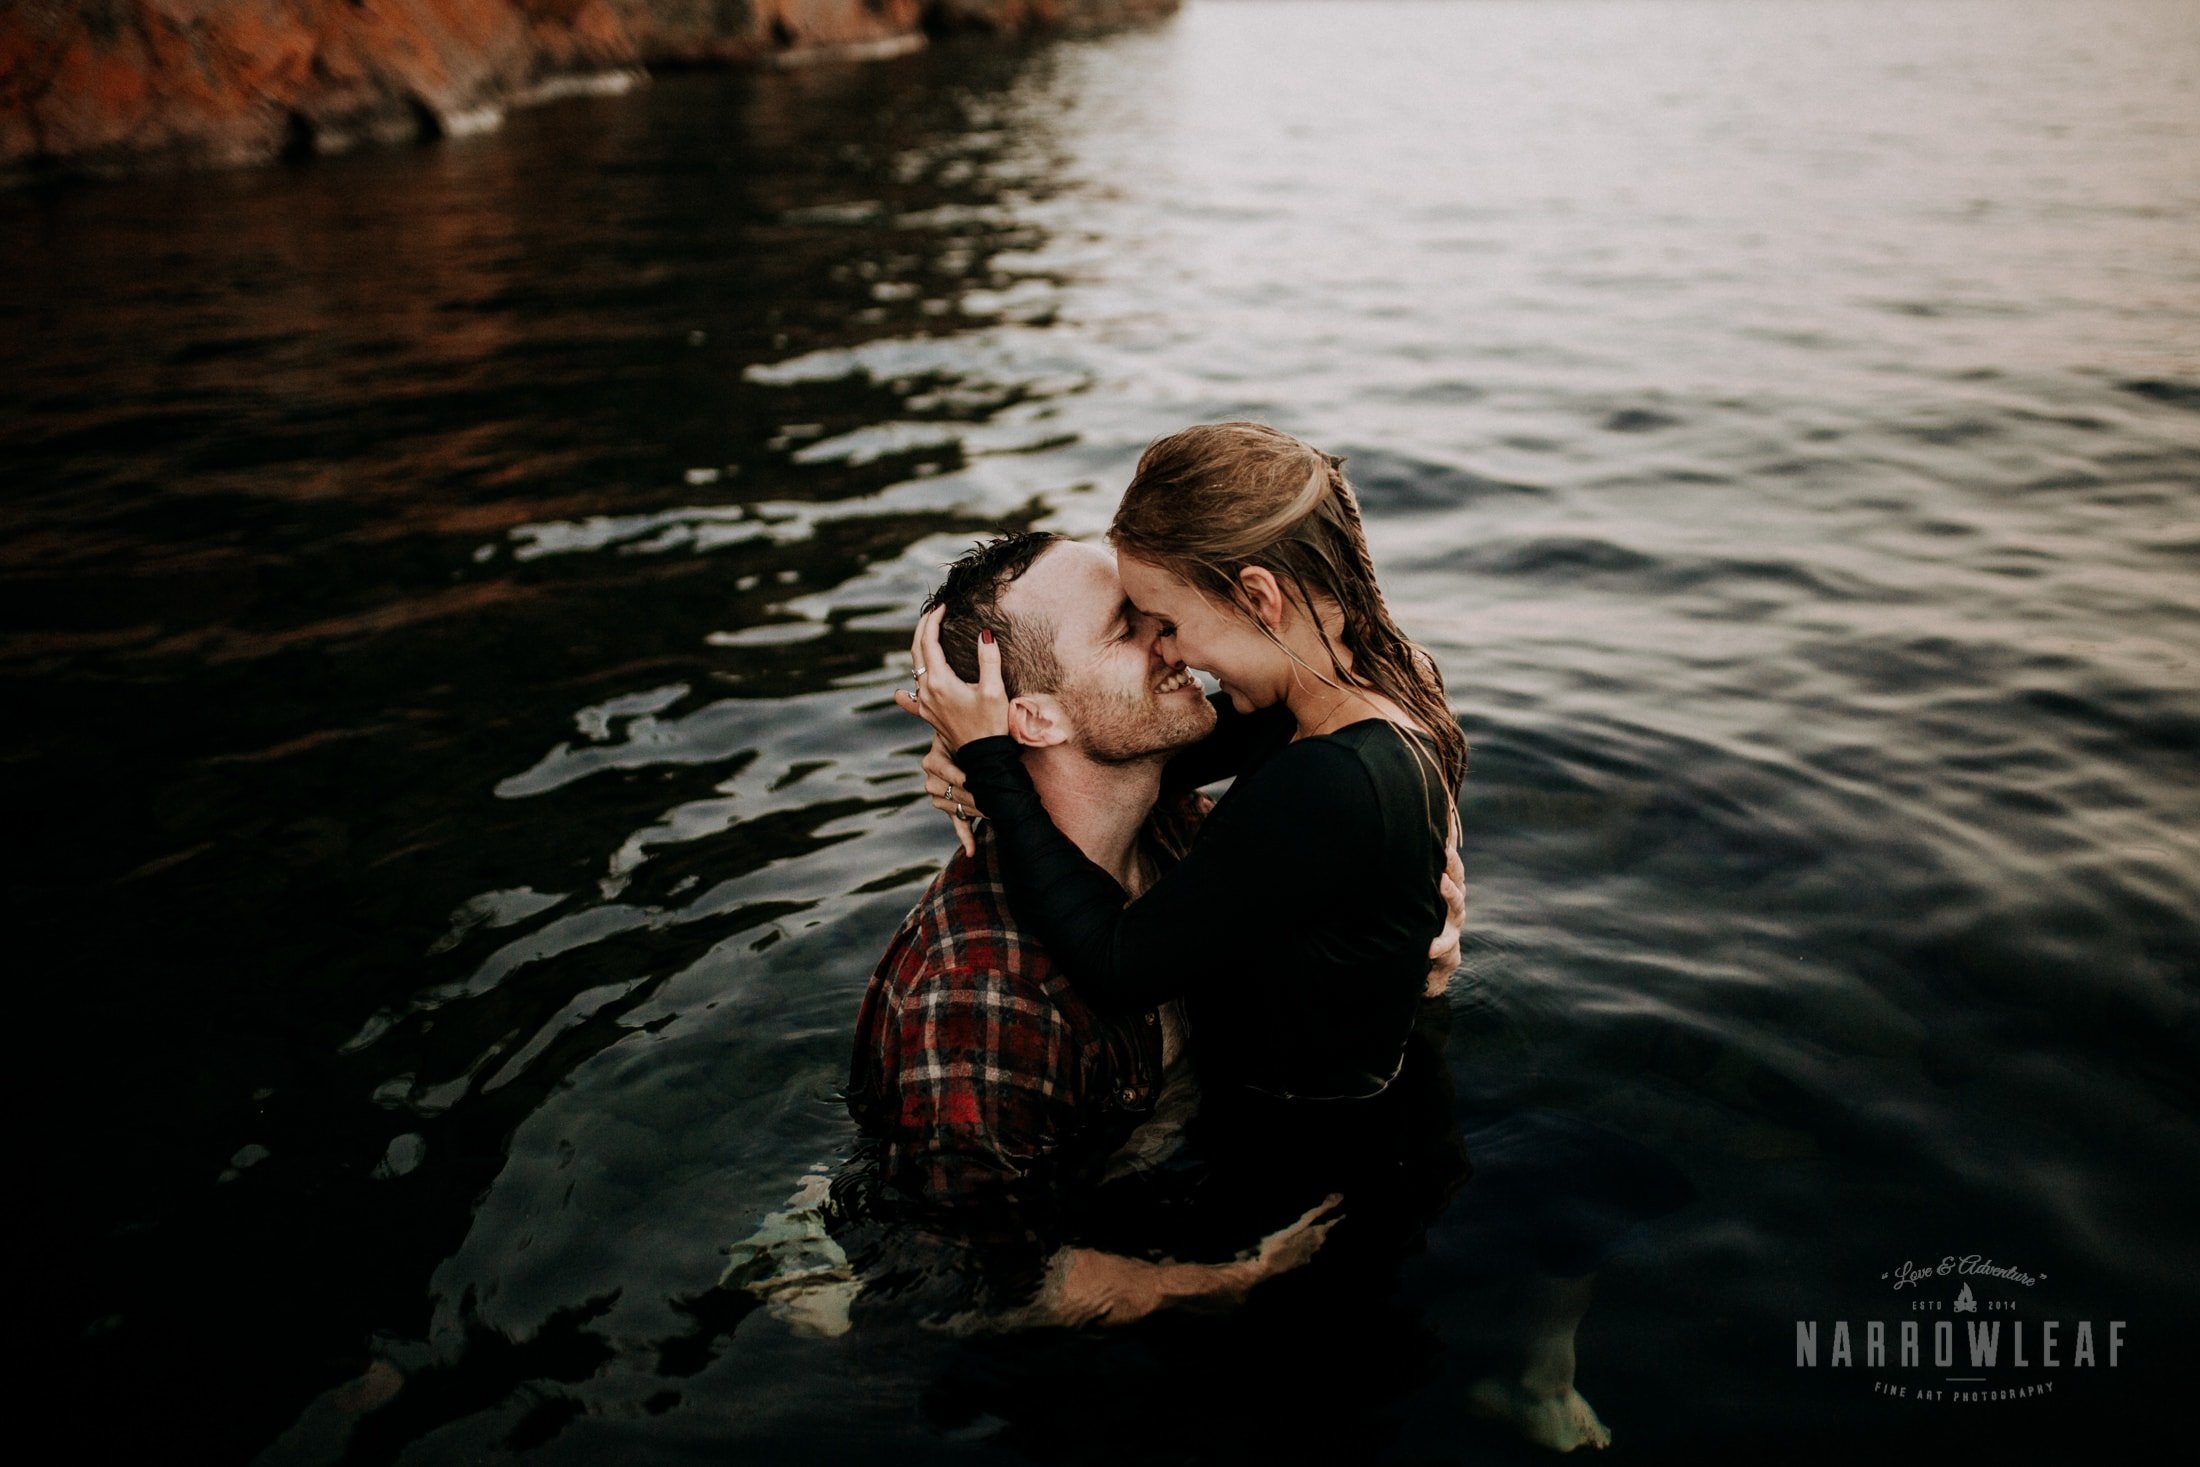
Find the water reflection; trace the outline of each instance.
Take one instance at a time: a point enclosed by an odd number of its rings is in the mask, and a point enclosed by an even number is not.
[[[1466,805],[1475,921],[1449,1054],[1464,1106],[1559,1108],[1678,1157],[1717,1210],[1601,1283],[1585,1386],[1625,1446],[1652,1451],[1812,1438],[1859,1451],[1938,1440],[1779,1358],[1797,1308],[1836,1308],[1908,1248],[1989,1246],[2045,1259],[2070,1313],[2131,1314],[2137,1364],[2059,1417],[1962,1417],[1966,1449],[2089,1440],[2088,1402],[2138,1403],[2192,1313],[2184,1218],[2161,1181],[2191,1172],[2193,470],[2191,25],[2175,0],[1882,7],[1860,1],[1322,5],[1195,5],[1170,29],[1034,50],[949,49],[867,67],[693,79],[513,117],[504,133],[305,167],[0,199],[0,426],[13,472],[0,518],[1,661],[24,873],[10,898],[60,1122],[42,1262],[66,1367],[106,1421],[125,1382],[144,1431],[182,1423],[230,1454],[452,1457],[505,1444],[607,1460],[695,1440],[797,1454],[959,1451],[956,1434],[1040,1449],[1455,1454],[1477,1316],[1454,1287],[1468,1239],[1448,1213],[1351,1341],[1352,1408],[1307,1363],[1189,1321],[1153,1330],[1145,1364],[1081,1339],[932,1356],[906,1339],[815,1354],[714,1289],[725,1255],[847,1139],[835,1091],[862,976],[943,848],[915,797],[914,732],[884,701],[909,610],[969,535],[1033,521],[1090,530],[1145,439],[1194,418],[1265,416],[1350,454],[1399,620],[1438,649],[1477,750]],[[1216,1385],[1111,1415],[1123,1380]]]
[[[1076,380],[1041,381],[1014,358],[1047,283],[992,264],[1036,239],[1001,201],[1044,187],[1044,116],[1021,90],[1047,55],[975,48],[879,66],[667,82],[642,104],[550,108],[477,145],[63,197],[12,217],[10,436],[31,488],[9,504],[8,587],[24,607],[7,666],[36,685],[46,720],[15,733],[66,800],[42,812],[57,930],[75,930],[87,965],[132,951],[141,970],[84,1016],[69,1069],[120,1064],[167,1099],[168,1124],[147,1135],[136,1085],[97,1095],[81,1227],[142,1218],[137,1264],[98,1243],[85,1378],[172,1378],[178,1399],[221,1398],[232,1443],[267,1441],[311,1392],[332,1386],[291,1445],[338,1451],[352,1407],[406,1382],[385,1423],[353,1444],[369,1459],[535,1380],[580,1380],[625,1336],[678,1337],[681,1301],[716,1277],[732,1223],[789,1181],[783,1157],[826,1155],[849,1000],[868,932],[924,869],[916,849],[878,869],[880,819],[913,799],[908,730],[847,690],[879,685],[913,586],[959,537],[1032,514],[964,482],[971,463],[1048,439],[1031,421]],[[908,364],[865,376],[870,343],[902,343]],[[567,1281],[606,1266],[621,1282],[578,1302]],[[742,1100],[809,1096],[774,1118]]]

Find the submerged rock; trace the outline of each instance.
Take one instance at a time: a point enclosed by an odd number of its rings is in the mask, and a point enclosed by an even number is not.
[[[921,46],[929,35],[968,30],[1012,31],[1118,23],[1172,12],[1179,0],[20,0],[0,8],[0,176],[52,169],[119,173],[152,164],[231,165],[338,151],[360,142],[427,139],[491,128],[507,108],[574,92],[624,89],[652,66],[753,64],[777,59],[894,54]]]

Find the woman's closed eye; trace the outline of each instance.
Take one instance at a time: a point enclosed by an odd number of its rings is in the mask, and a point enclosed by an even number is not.
[[[1159,640],[1174,636],[1176,629],[1172,623],[1165,622],[1146,613],[1140,612],[1125,617],[1123,625],[1114,639],[1120,641],[1134,639],[1146,641]]]

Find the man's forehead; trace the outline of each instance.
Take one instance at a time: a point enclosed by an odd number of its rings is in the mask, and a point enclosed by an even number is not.
[[[1035,614],[1053,622],[1061,636],[1099,636],[1113,623],[1125,600],[1113,555],[1100,547],[1066,540],[1049,547],[1023,576],[1014,581],[1002,598],[1003,609],[1022,615]]]

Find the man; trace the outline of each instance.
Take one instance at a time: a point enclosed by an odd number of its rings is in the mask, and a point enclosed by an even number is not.
[[[1227,1264],[1152,1262],[1069,1242],[1110,1157],[1154,1110],[1179,1029],[1173,1011],[1105,1019],[1076,995],[1040,946],[1019,930],[1006,902],[990,833],[966,841],[909,914],[874,974],[859,1015],[848,1101],[865,1139],[833,1191],[842,1234],[907,1240],[910,1228],[980,1266],[985,1312],[1003,1321],[1123,1323],[1182,1300],[1229,1300],[1313,1255],[1330,1227],[1318,1207]],[[929,604],[946,607],[940,646],[960,675],[974,680],[981,628],[997,639],[1015,736],[1042,799],[1062,832],[1133,898],[1185,849],[1203,805],[1191,794],[1158,804],[1167,756],[1205,736],[1217,715],[1206,699],[1173,696],[1191,674],[1159,659],[1156,632],[1125,599],[1110,554],[1048,533],[1004,536],[963,556]],[[1456,916],[1431,961],[1446,976],[1456,963]],[[941,1265],[933,1273],[967,1272],[967,1262]]]

